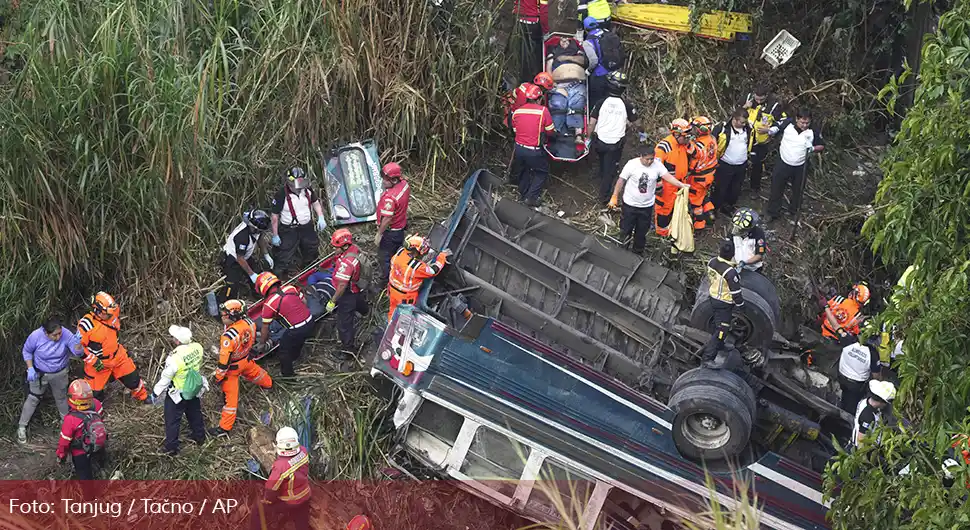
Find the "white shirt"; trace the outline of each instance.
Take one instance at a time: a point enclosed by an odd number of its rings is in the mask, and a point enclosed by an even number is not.
[[[614,96],[610,96],[605,99],[600,106],[596,125],[595,132],[601,141],[607,144],[615,144],[622,140],[626,134],[628,111],[626,105],[622,99]]]
[[[748,158],[748,134],[743,129],[740,131],[735,130],[732,125],[728,125],[725,129],[725,133],[728,138],[728,142],[725,151],[720,160],[731,165],[741,165],[746,163]]]
[[[737,236],[733,236],[735,251],[734,259],[736,262],[745,261],[744,269],[749,270],[755,270],[760,269],[763,265],[763,260],[753,263],[748,263],[756,254],[757,241],[753,238]]]
[[[856,342],[843,347],[839,362],[839,373],[850,380],[860,382],[865,382],[869,380],[871,372],[872,364],[871,350],[866,346]]]
[[[240,223],[230,233],[224,246],[224,250],[227,255],[236,258],[241,257],[246,260],[252,256],[256,248],[259,237],[259,233],[251,234],[248,232],[246,223]]]
[[[650,166],[643,166],[639,156],[628,161],[624,166],[618,178],[625,181],[622,200],[625,205],[641,208],[653,206],[655,202],[657,181],[667,171],[660,160],[655,158]]]
[[[860,425],[864,423],[867,430],[867,434],[876,428],[881,422],[881,411],[867,406],[869,400],[867,396],[858,403],[854,417],[854,424],[852,434],[849,443],[851,447],[858,447],[858,436],[860,433]],[[868,418],[862,418],[864,411],[869,408],[873,416],[872,419]],[[881,441],[881,436],[875,440],[877,444]]]
[[[779,147],[779,153],[782,161],[791,166],[800,166],[805,163],[807,156],[807,150],[813,148],[814,140],[814,133],[812,129],[807,129],[799,133],[793,121],[786,126],[783,132]],[[773,127],[769,131],[775,135],[778,131],[778,127]]]

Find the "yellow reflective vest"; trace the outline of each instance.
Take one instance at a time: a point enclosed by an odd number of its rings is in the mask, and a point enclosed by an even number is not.
[[[188,372],[193,369],[201,372],[204,355],[204,348],[198,343],[193,342],[189,344],[176,347],[172,354],[173,359],[177,366],[177,370],[176,374],[172,379],[173,386],[181,392]]]

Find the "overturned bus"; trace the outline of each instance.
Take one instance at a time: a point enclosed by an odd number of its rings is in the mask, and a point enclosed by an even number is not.
[[[417,306],[400,305],[388,325],[374,355],[372,374],[390,379],[398,390],[393,418],[397,441],[392,457],[397,466],[415,475],[455,478],[463,488],[540,523],[570,517],[584,530],[654,528],[643,521],[658,509],[672,522],[695,520],[714,500],[730,510],[740,489],[757,496],[765,527],[785,530],[828,528],[819,472],[835,451],[830,438],[846,439],[852,422],[814,382],[825,377],[792,377],[807,370],[797,355],[782,353],[785,340],[776,331],[781,308],[773,286],[764,276],[748,272],[742,277],[746,304],[735,316],[732,349],[719,355],[720,370],[699,368],[701,345],[710,335],[712,313],[704,284],[690,305],[681,275],[516,202],[498,197],[499,180],[483,169],[470,175],[454,213],[431,232],[433,247],[453,249],[452,263],[441,276],[425,284]]]

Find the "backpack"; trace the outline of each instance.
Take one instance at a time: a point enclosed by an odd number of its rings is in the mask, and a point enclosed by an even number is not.
[[[203,387],[203,379],[199,371],[189,368],[187,372],[181,391],[182,398],[186,400],[195,399],[198,395]]]
[[[82,426],[81,437],[72,441],[71,447],[84,450],[86,454],[91,454],[103,449],[105,446],[107,438],[107,431],[100,415],[94,411],[71,411],[70,414],[82,420]]]
[[[601,66],[610,72],[618,70],[624,67],[625,63],[625,55],[621,41],[618,35],[612,31],[604,31],[602,35],[596,39],[596,45],[598,53],[598,59]]]

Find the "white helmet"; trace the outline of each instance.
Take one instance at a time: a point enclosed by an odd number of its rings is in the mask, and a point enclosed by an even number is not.
[[[299,438],[297,432],[292,427],[282,427],[277,431],[275,444],[276,446],[277,454],[281,456],[294,456],[299,452],[300,448]]]
[[[893,401],[896,395],[896,389],[894,384],[888,381],[870,380],[869,385],[869,390],[874,396],[886,403],[889,403]]]

